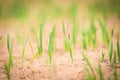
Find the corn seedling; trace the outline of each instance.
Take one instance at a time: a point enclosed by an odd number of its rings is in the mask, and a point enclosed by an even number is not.
[[[83,53],[82,55],[86,63],[90,69],[91,72],[93,77],[94,77],[94,80],[96,79],[96,76],[93,68],[87,56]]]
[[[43,47],[42,42],[43,30],[44,25],[43,21],[40,25],[40,36],[39,34],[40,38],[40,40],[39,38],[40,42],[39,45],[38,52],[40,55],[43,51]]]
[[[71,45],[70,35],[68,33],[68,37],[65,38],[64,42],[65,50],[70,53],[70,55],[72,63],[73,65],[73,57]]]
[[[104,62],[105,53],[104,53],[102,49],[102,62]]]
[[[69,46],[69,51],[72,63],[73,65],[73,57],[71,45],[70,40],[70,35],[68,35],[69,42],[68,40],[69,44],[68,42]]]
[[[70,41],[70,36],[68,36],[70,35],[66,36],[66,32],[65,27],[63,22],[62,26],[64,37],[65,37],[64,42],[64,46],[66,51],[70,51],[70,43],[69,45]]]
[[[49,36],[49,40],[48,53],[50,61],[50,64],[52,64],[52,58],[54,51],[55,45],[54,47],[55,35],[55,26],[54,28],[53,26],[52,31]]]
[[[105,80],[103,78],[103,74],[100,63],[98,64],[98,68],[99,80]]]
[[[73,65],[73,56],[71,46],[70,47],[70,55],[72,63]]]
[[[9,54],[9,60],[8,64],[3,65],[5,66],[5,70],[7,75],[8,80],[10,80],[10,73],[11,67],[13,64],[12,51],[13,42],[10,41],[10,35],[8,33],[7,38],[7,46]]]
[[[16,37],[17,38],[17,42],[21,45],[22,51],[22,66],[24,64],[25,54],[25,46],[28,40],[28,38],[24,40],[21,39],[23,38],[19,37],[21,36],[17,34]]]
[[[112,61],[113,51],[113,45],[112,41],[110,45],[109,56],[109,61],[111,62]]]
[[[117,48],[118,58],[119,63],[120,61],[120,50],[119,39],[117,37]]]
[[[45,22],[45,17],[42,22],[41,20],[40,27],[39,40],[38,42],[38,39],[36,39],[38,51],[32,58],[30,61],[31,62],[27,65],[29,66],[34,60],[35,59],[37,59],[35,58],[41,55],[42,55],[43,49],[42,39],[43,35],[43,30]]]

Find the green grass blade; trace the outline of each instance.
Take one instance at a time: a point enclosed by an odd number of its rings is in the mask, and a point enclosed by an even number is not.
[[[114,34],[114,30],[112,29],[111,34],[112,38]]]
[[[9,53],[10,51],[10,35],[8,33],[7,38],[7,46]]]
[[[111,62],[113,54],[113,43],[111,42],[109,53],[109,58],[110,62]]]
[[[72,63],[73,65],[74,59],[73,61],[73,56],[71,46],[70,48],[70,55]]]
[[[102,36],[102,40],[106,42],[107,46],[108,44],[109,46],[110,40],[106,27],[106,24],[104,20],[103,21],[99,19],[100,20],[98,20],[101,28]]]
[[[102,49],[102,62],[104,62],[105,53],[104,53]]]
[[[39,38],[40,42],[38,50],[38,52],[40,55],[43,51],[43,46],[42,42],[43,32],[44,23],[43,21],[40,25],[40,40]]]
[[[82,55],[84,59],[89,67],[92,73],[94,78],[96,79],[96,76],[93,68],[87,56],[83,53]]]
[[[4,65],[7,76],[8,80],[10,80],[10,73],[11,67],[13,64],[12,52],[13,40],[11,43],[10,39],[10,35],[8,33],[7,38],[7,46],[9,54],[9,60],[8,64],[6,64]]]
[[[64,36],[66,36],[65,26],[64,25],[64,21],[62,24],[62,28]]]
[[[98,65],[98,70],[99,76],[99,80],[105,80],[103,78],[103,74],[100,63]]]
[[[114,77],[114,80],[118,80],[118,77],[116,65],[117,65],[116,60],[116,53],[114,53],[114,75],[113,73]]]
[[[120,47],[118,37],[117,40],[117,47],[118,59],[120,63]]]
[[[66,52],[67,51],[71,50],[70,49],[69,39],[68,38],[64,40],[64,44]]]
[[[49,40],[48,53],[50,61],[50,64],[52,64],[52,56],[54,52],[54,48],[56,47],[54,47],[55,35],[56,30],[55,25],[52,29],[52,30],[49,36]]]
[[[7,44],[9,55],[9,62],[11,66],[13,64],[12,55],[12,49],[13,41],[11,44],[10,39],[10,35],[8,33],[7,38]]]
[[[95,49],[96,46],[96,28],[94,22],[94,20],[92,20],[91,23],[91,27],[90,28],[91,32],[92,42]]]
[[[25,54],[25,48],[23,46],[22,53],[22,66],[24,64]]]
[[[10,71],[7,64],[4,64],[5,70],[8,80],[10,80]]]
[[[82,46],[85,51],[87,48],[86,39],[85,32],[82,32]]]

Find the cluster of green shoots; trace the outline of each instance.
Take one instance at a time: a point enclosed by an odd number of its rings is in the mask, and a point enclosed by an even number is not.
[[[111,64],[113,63],[114,65],[114,61],[112,61],[113,56],[115,56],[116,56],[116,51],[118,55],[117,54],[119,63],[120,61],[120,50],[119,37],[117,35],[117,51],[114,50],[114,47],[113,42],[112,40],[110,45],[109,52],[109,60]],[[113,29],[111,33],[111,34],[113,38]],[[115,55],[114,55],[114,54],[115,54]]]
[[[44,23],[45,25],[44,21],[41,21],[40,25],[40,29],[39,33],[40,31],[39,36],[39,43],[37,39],[38,52],[32,57],[32,58],[28,66],[33,62],[36,58],[37,57],[41,55],[42,55],[43,49],[42,39],[43,37],[43,33]],[[32,49],[32,48],[31,47],[31,49]]]
[[[56,27],[53,27],[51,32],[49,36],[49,40],[48,53],[50,61],[50,64],[52,64],[52,58],[55,48],[55,44],[54,46],[55,41],[55,37]]]
[[[89,79],[94,80],[96,80],[96,75],[93,67],[90,62],[90,61],[85,53],[82,54],[82,55],[85,61],[89,68],[92,75],[91,76],[90,78],[89,76],[87,80],[91,80]]]
[[[66,51],[70,53],[70,55],[72,63],[73,65],[73,59],[72,48],[71,44],[70,35],[68,34],[67,36],[66,32],[65,27],[63,22],[62,26],[65,39],[64,40],[64,46]]]
[[[7,38],[7,45],[9,56],[9,60],[8,64],[5,64],[5,69],[7,76],[8,80],[10,80],[10,76],[11,66],[13,65],[13,61],[12,52],[13,40],[11,43],[10,36],[8,33]]]
[[[98,66],[97,71],[95,71],[95,70],[91,63],[90,62],[90,61],[85,53],[83,53],[83,57],[88,67],[87,71],[87,75],[86,80],[104,80],[102,69],[99,61]],[[114,76],[114,80],[118,80],[117,66],[116,61],[116,54],[114,54],[114,66],[113,64],[114,69],[113,76]],[[111,80],[111,77],[109,77],[108,80]],[[98,75],[97,76],[97,74],[98,74]]]
[[[84,50],[87,50],[87,46],[90,45],[91,45],[95,48],[97,43],[96,34],[97,33],[96,28],[94,23],[94,19],[91,20],[91,24],[89,28],[90,29],[85,29],[87,28],[83,27],[81,32],[82,36],[82,46]]]
[[[102,37],[103,43],[104,41],[107,45],[108,46],[109,46],[110,40],[107,29],[106,28],[106,24],[104,20],[103,21],[99,19],[99,21],[98,19],[101,29]]]

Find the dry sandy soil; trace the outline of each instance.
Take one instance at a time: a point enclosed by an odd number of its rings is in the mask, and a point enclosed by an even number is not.
[[[5,73],[4,64],[8,62],[8,54],[6,42],[6,36],[8,31],[9,31],[12,39],[14,39],[13,52],[13,65],[11,69],[11,80],[86,80],[86,63],[82,56],[83,50],[81,46],[81,38],[78,34],[77,41],[77,43],[75,47],[73,47],[73,50],[74,64],[71,64],[71,61],[69,53],[64,50],[64,43],[63,45],[64,38],[61,25],[61,23],[59,20],[57,23],[48,21],[45,26],[44,28],[43,37],[43,45],[44,51],[43,49],[43,54],[35,59],[28,67],[28,65],[30,61],[33,56],[37,51],[37,46],[36,42],[35,37],[34,35],[30,36],[30,38],[27,44],[26,43],[25,57],[25,61],[23,67],[21,64],[21,49],[20,45],[16,42],[15,35],[16,28],[12,27],[10,30],[9,28],[5,29],[1,27],[0,31],[0,35],[4,36],[3,37],[0,41],[0,80],[7,80],[7,77]],[[105,50],[105,60],[104,62],[100,62],[103,73],[104,79],[107,80],[108,80],[109,77],[113,80],[114,76],[113,75],[113,67],[110,66],[108,55],[108,49],[99,43],[98,45],[97,43],[97,47],[98,48],[94,49],[91,47],[89,47],[87,51],[87,55],[89,56],[89,59],[96,72],[97,72],[98,64],[101,58],[102,49],[104,48]],[[50,65],[49,63],[48,50],[49,34],[54,23],[56,24],[56,40],[55,38],[56,48],[53,57],[53,64]],[[31,35],[29,28],[30,27],[24,27],[24,29],[20,27],[16,27],[19,29],[17,29],[21,36],[22,35]],[[114,29],[119,29],[120,27],[119,21],[115,21],[116,19],[115,17],[115,20],[111,19],[110,18],[107,22],[107,26],[110,26],[114,24],[111,23],[115,23],[114,25],[115,25]],[[120,80],[120,64],[117,64],[118,69],[117,67],[118,76],[119,80]],[[29,43],[31,43],[33,48],[33,53],[32,53]],[[100,36],[99,34],[100,34],[99,28],[97,28],[97,35]],[[86,26],[88,26],[89,22],[86,21]],[[70,31],[71,27],[67,30]],[[99,38],[98,36],[98,41],[100,41]],[[67,22],[64,24],[67,25]],[[111,25],[109,24],[110,22],[111,24]],[[37,27],[36,27],[34,28],[39,28]],[[116,38],[113,39],[116,40]],[[96,24],[97,26],[97,23]]]

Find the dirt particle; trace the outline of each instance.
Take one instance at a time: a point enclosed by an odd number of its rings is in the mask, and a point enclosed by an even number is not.
[[[20,79],[26,79],[26,77],[25,76],[21,76]]]

